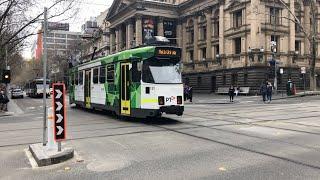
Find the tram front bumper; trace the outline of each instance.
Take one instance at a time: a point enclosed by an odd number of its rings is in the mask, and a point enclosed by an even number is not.
[[[175,114],[179,116],[181,116],[182,115],[184,110],[184,106],[163,106],[161,107],[160,108],[160,112],[162,113],[171,114]]]

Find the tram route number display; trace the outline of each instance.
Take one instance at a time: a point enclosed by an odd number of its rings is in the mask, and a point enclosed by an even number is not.
[[[66,112],[65,93],[65,84],[61,83],[54,83],[53,86],[53,105],[54,125],[54,133],[55,141],[61,141],[66,139]]]

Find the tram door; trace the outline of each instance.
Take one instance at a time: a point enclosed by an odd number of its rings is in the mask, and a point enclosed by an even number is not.
[[[85,104],[86,108],[91,108],[91,70],[86,70],[85,73],[85,79],[84,94]]]
[[[121,108],[121,115],[130,116],[131,112],[130,114],[130,63],[125,63],[121,64]]]

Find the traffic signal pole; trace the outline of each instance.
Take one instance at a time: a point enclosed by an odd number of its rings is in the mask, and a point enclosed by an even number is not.
[[[44,19],[43,36],[43,146],[46,146],[47,142],[47,112],[46,95],[47,95],[46,92],[47,78],[46,80],[47,74],[47,45],[46,41],[47,37],[47,9],[45,6],[44,11]]]

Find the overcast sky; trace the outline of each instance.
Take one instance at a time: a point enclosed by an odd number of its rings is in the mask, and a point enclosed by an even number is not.
[[[79,7],[79,11],[78,15],[74,18],[64,21],[62,21],[70,24],[70,31],[74,31],[79,32],[81,31],[81,26],[86,20],[90,20],[91,17],[95,17],[97,16],[111,6],[113,0],[77,0],[76,2],[78,3]],[[31,46],[32,44],[36,39],[35,35],[34,37],[28,39],[29,44],[27,48],[24,51],[23,55],[26,59],[30,59],[31,57]],[[44,8],[40,6],[45,6],[43,5],[39,5],[39,9],[43,9]],[[61,20],[64,17],[60,17]]]

